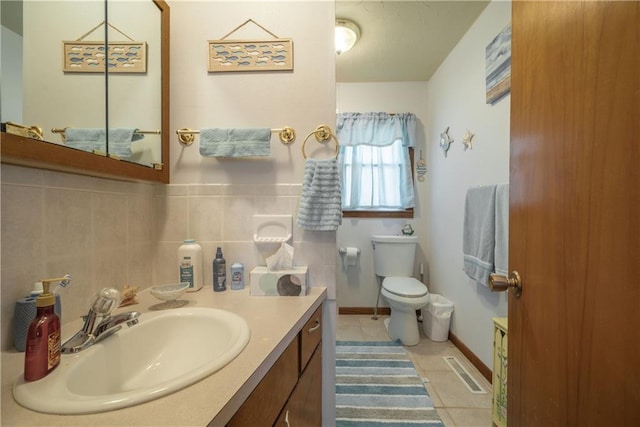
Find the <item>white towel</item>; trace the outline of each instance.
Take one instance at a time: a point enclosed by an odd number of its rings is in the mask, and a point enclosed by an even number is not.
[[[508,261],[509,239],[509,183],[505,184],[498,184],[496,188],[495,229],[495,250],[494,261],[496,274],[504,275],[508,275]]]
[[[321,160],[308,158],[305,163],[303,187],[296,223],[299,227],[307,230],[324,231],[334,231],[341,223],[342,218],[341,203],[341,191],[340,178],[336,159]]]
[[[464,213],[463,236],[463,269],[468,276],[483,285],[488,286],[488,277],[494,270],[495,232],[495,205],[496,185],[472,187],[467,190]]]

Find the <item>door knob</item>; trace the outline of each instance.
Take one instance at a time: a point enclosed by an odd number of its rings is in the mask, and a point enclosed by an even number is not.
[[[522,292],[522,282],[519,273],[516,271],[512,271],[507,277],[502,275],[492,274],[489,275],[489,287],[492,292],[500,292],[510,290],[513,292],[514,296],[519,297]]]

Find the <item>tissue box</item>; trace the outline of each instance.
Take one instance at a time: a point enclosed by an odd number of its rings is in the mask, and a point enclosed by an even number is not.
[[[308,276],[308,266],[295,267],[287,270],[270,271],[266,266],[256,266],[250,273],[250,295],[271,295],[276,296],[280,295],[287,296],[303,296],[307,294]]]

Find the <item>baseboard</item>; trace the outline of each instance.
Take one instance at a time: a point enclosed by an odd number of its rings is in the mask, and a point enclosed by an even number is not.
[[[374,307],[338,307],[338,314],[351,315],[358,315],[369,314],[374,315]],[[378,315],[390,315],[390,307],[379,307],[377,311]]]
[[[464,355],[478,370],[491,384],[492,381],[492,372],[471,350],[458,338],[451,332],[449,332],[449,339]]]

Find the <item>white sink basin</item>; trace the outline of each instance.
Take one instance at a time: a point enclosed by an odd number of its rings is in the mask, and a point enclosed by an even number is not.
[[[18,403],[36,411],[54,414],[81,414],[100,412],[131,406],[169,394],[188,386],[212,374],[233,360],[246,346],[250,337],[249,328],[245,320],[233,313],[224,310],[205,308],[179,308],[171,310],[140,315],[138,324],[129,328],[124,328],[112,336],[77,354],[62,356],[60,365],[45,378],[32,382],[24,382],[22,373],[14,385],[13,394]]]

